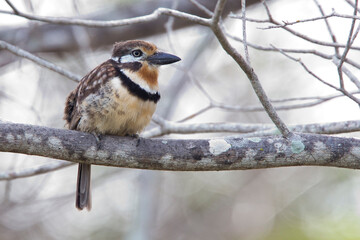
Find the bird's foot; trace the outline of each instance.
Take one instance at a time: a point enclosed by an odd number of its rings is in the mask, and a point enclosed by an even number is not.
[[[141,139],[141,136],[140,138],[139,134],[129,134],[125,135],[136,139],[137,140],[136,143],[136,147],[138,147],[140,143]]]
[[[125,136],[127,136],[138,139],[139,137],[140,139],[139,134],[128,134]]]
[[[96,150],[99,150],[101,145],[101,140],[102,136],[103,135],[99,134],[92,132],[92,134],[95,138],[96,142]]]

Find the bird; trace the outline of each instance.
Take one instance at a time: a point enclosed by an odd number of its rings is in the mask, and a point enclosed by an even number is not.
[[[110,58],[96,67],[81,79],[78,85],[68,96],[66,100],[64,112],[64,118],[68,129],[91,133],[95,136],[98,144],[100,136],[104,135],[133,136],[137,136],[149,123],[156,108],[157,103],[160,98],[158,82],[159,66],[174,63],[181,60],[178,56],[160,51],[153,43],[141,40],[129,40],[114,43],[112,54]],[[91,199],[90,185],[91,179],[91,165],[86,163],[79,163],[78,169],[75,206],[80,210],[86,209],[90,211],[92,206]]]

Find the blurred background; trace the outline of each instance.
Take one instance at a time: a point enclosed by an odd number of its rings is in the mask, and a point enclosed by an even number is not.
[[[213,172],[175,172],[128,169],[94,166],[92,180],[93,209],[89,212],[76,210],[74,205],[77,165],[68,167],[42,175],[0,182],[0,239],[123,239],[130,240],[153,239],[263,239],[267,240],[284,239],[360,239],[360,173],[354,170],[320,167],[298,167],[258,170]],[[210,30],[168,17],[162,17],[155,22],[115,28],[90,28],[44,24],[0,13],[0,39],[24,49],[82,77],[99,64],[109,59],[113,42],[129,39],[142,39],[155,43],[160,49],[180,56],[183,60],[178,64],[162,67],[160,77],[161,100],[155,114],[171,121],[185,120],[190,123],[227,122],[271,124],[270,118],[263,111],[231,111],[221,108],[211,108],[199,114],[194,114],[208,106],[210,96],[213,101],[237,107],[261,107],[246,77],[238,66],[223,50]],[[77,83],[49,70],[2,50],[0,54],[0,120],[60,128],[64,128],[63,112],[66,96],[75,88]],[[66,0],[60,1],[24,0],[13,2],[20,10],[42,16],[59,16],[92,19],[121,19],[150,13],[158,7],[169,7],[205,16],[191,1],[164,1]],[[337,92],[316,80],[297,63],[288,59],[278,52],[262,51],[249,48],[251,63],[271,100],[278,100],[292,98],[329,96]],[[279,111],[280,117],[288,124],[324,123],[359,119],[359,106],[343,96],[312,107]],[[270,24],[247,22],[247,36],[250,43],[267,47],[271,44],[279,48],[311,49],[332,55],[335,49],[312,44],[294,36],[281,29],[262,29]],[[273,17],[279,21],[289,22],[321,16],[314,0],[272,0],[267,2]],[[32,168],[58,160],[1,152],[0,172]],[[337,67],[330,61],[310,54],[291,55],[300,58],[310,69],[327,82],[338,85]],[[332,42],[324,21],[312,21],[291,26],[295,30],[315,39]],[[242,22],[232,16],[240,13],[240,1],[229,1],[223,17],[228,33],[242,38]],[[351,19],[328,18],[338,42],[346,44],[351,24]],[[344,0],[318,0],[326,14],[336,12],[351,15],[354,9]],[[259,1],[248,1],[247,17],[254,19],[267,19],[265,8]],[[236,134],[213,133],[184,135],[170,134],[162,138],[194,138],[213,137]],[[234,47],[243,54],[243,43],[230,39]],[[351,50],[349,55],[355,62],[360,56],[359,52]],[[348,91],[357,90],[346,78],[345,85]],[[200,1],[212,10],[216,1]],[[0,10],[11,11],[6,2],[1,1]],[[359,70],[348,66],[354,75],[359,76]],[[342,136],[358,137],[358,133],[342,134]],[[279,101],[279,105],[292,104],[287,101]],[[146,131],[157,126],[152,122]]]

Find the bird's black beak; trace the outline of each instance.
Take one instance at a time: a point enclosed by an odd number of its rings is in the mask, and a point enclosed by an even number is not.
[[[155,65],[164,65],[173,63],[177,62],[181,60],[180,58],[174,55],[162,52],[158,52],[152,55],[147,58],[148,62]]]

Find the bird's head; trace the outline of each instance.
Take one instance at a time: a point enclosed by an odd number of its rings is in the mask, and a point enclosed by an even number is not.
[[[151,43],[145,41],[137,40],[128,40],[130,41],[118,42],[114,44],[113,53],[111,59],[113,61],[117,64],[119,68],[130,72],[127,74],[133,74],[131,79],[136,82],[138,78],[146,81],[149,86],[153,87],[157,86],[158,68],[160,65],[164,65],[174,63],[181,60],[180,58],[174,55],[166,53],[159,51],[155,45]]]
[[[157,67],[163,65],[174,63],[181,60],[180,58],[174,55],[158,51],[157,47],[153,44],[145,41],[137,40],[131,40],[129,41],[119,42],[115,43],[112,56],[112,60],[120,64],[125,65],[133,64],[139,66],[142,64],[148,65],[151,67]]]

